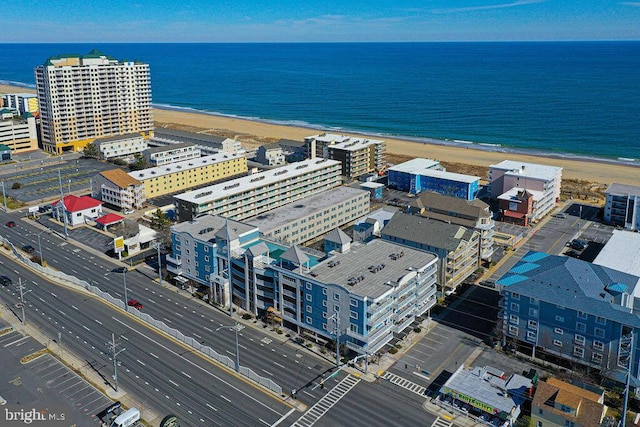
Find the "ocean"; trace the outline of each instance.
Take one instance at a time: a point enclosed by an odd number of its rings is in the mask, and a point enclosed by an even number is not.
[[[190,110],[337,132],[356,132],[456,145],[475,144],[483,149],[506,151],[526,151],[560,156],[597,158],[640,164],[640,42],[484,42],[480,43],[330,43],[222,44],[0,44],[0,82],[35,87],[33,68],[51,56],[66,53],[87,53],[94,48],[119,59],[138,60],[150,63],[154,106]]]

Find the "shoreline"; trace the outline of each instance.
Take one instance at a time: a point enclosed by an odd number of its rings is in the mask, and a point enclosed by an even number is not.
[[[640,184],[640,164],[612,160],[551,153],[526,152],[493,145],[484,146],[466,141],[427,139],[422,139],[351,132],[327,128],[322,129],[300,125],[280,124],[258,119],[254,120],[238,117],[204,112],[193,109],[167,106],[159,107],[153,106],[154,121],[166,124],[175,124],[197,128],[204,132],[215,134],[216,132],[236,135],[240,141],[253,137],[276,140],[287,139],[302,141],[304,137],[323,132],[350,135],[375,139],[383,139],[386,143],[388,153],[413,157],[423,157],[441,161],[487,167],[507,159],[524,162],[544,164],[563,167],[563,177],[604,184],[618,183],[632,185]],[[36,92],[29,87],[0,84],[0,93]],[[256,140],[251,145],[261,145]]]

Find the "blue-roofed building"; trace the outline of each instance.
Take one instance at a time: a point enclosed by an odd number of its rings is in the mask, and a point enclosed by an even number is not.
[[[639,348],[640,332],[640,277],[620,271],[568,257],[551,255],[540,252],[529,252],[519,262],[497,281],[502,295],[500,318],[503,326],[504,344],[510,342],[531,350],[533,355],[537,349],[583,365],[599,369],[604,376],[619,382],[624,382],[624,376],[629,368],[634,378],[639,378],[640,353]]]

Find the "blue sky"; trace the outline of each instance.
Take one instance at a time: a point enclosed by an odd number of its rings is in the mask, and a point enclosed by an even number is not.
[[[4,2],[0,8],[0,42],[242,42],[405,41],[618,40],[640,40],[640,1],[596,0],[328,0],[319,1],[307,0],[152,0],[115,0],[99,1],[53,0],[40,2],[14,1]]]

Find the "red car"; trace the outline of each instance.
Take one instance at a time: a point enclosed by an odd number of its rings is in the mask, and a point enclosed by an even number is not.
[[[127,301],[128,306],[130,306],[140,310],[143,308],[143,304],[138,301],[138,300],[133,299]]]
[[[6,223],[6,226],[12,228],[17,226],[16,222],[12,221],[10,221]]]

